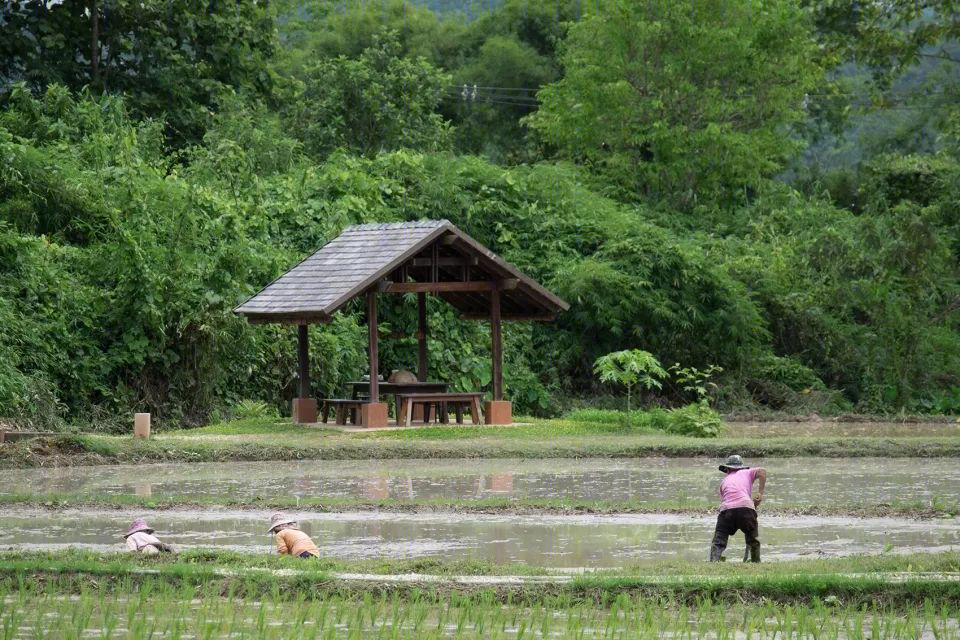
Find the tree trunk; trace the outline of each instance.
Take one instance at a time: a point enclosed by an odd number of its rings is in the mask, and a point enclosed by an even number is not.
[[[98,7],[97,0],[90,0],[89,7],[90,11],[92,32],[91,47],[91,82],[94,87],[99,88],[100,83],[99,64],[99,55],[100,51],[99,40],[99,30]]]

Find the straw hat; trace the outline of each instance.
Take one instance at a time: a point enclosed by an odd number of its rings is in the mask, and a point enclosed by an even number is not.
[[[125,538],[135,533],[143,531],[152,534],[155,530],[148,526],[144,518],[138,518],[133,521],[124,537]]]
[[[281,513],[275,513],[271,518],[271,525],[268,533],[274,533],[276,528],[280,525],[287,524],[296,524],[296,520],[288,517]]]
[[[743,469],[749,469],[750,467],[744,465],[740,455],[730,455],[724,464],[719,465],[719,470],[723,472],[740,470]]]

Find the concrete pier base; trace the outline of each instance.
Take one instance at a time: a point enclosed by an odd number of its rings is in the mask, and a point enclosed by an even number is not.
[[[292,410],[291,414],[293,422],[302,424],[309,423],[317,423],[317,400],[313,398],[294,398],[292,402]]]
[[[506,425],[513,424],[512,415],[512,403],[509,401],[504,401],[490,401],[485,403],[484,415],[486,424],[497,425]]]
[[[365,403],[361,405],[361,425],[367,428],[386,427],[388,423],[388,408],[386,403]]]

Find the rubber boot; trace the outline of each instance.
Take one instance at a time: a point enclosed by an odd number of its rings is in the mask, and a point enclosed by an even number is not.
[[[713,539],[711,548],[710,557],[710,562],[718,562],[723,560],[722,557],[727,545],[727,541],[726,536],[716,533]]]

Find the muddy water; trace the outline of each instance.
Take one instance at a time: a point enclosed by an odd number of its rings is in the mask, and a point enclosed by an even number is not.
[[[715,524],[712,517],[665,515],[578,516],[482,516],[364,513],[328,514],[306,513],[294,514],[326,556],[342,558],[378,558],[435,557],[484,560],[500,563],[519,563],[547,567],[617,567],[650,557],[704,559]],[[924,522],[880,518],[760,517],[764,559],[773,560],[866,553],[960,550],[960,520]],[[136,514],[131,512],[70,510],[63,512],[0,510],[0,547],[51,549],[72,546],[105,550],[122,550],[122,534]],[[162,540],[184,547],[213,547],[267,553],[272,552],[272,537],[266,533],[270,514],[265,511],[207,511],[199,512],[157,512],[148,519]],[[740,535],[733,537],[728,555],[739,559],[744,544]]]
[[[283,462],[171,464],[0,471],[0,494],[22,492],[51,494],[77,493],[89,496],[119,494],[164,497],[248,500],[277,497],[337,497],[361,499],[472,500],[494,497],[525,498],[561,498],[584,501],[601,500],[711,504],[716,501],[716,488],[721,476],[713,459],[646,458],[642,459],[468,460],[306,461]],[[767,500],[769,505],[860,505],[940,499],[953,503],[960,501],[960,462],[954,459],[828,458],[768,458],[760,461],[769,473]]]

